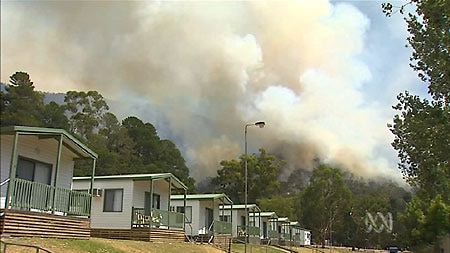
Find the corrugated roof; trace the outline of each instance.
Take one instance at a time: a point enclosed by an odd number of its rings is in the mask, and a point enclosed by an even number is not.
[[[99,156],[95,152],[90,149],[80,141],[63,129],[49,128],[38,127],[20,126],[7,126],[0,128],[0,132],[3,136],[3,134],[13,134],[18,133],[24,135],[36,135],[59,136],[63,135],[63,143],[67,145],[74,150],[76,150],[77,154],[83,157],[95,158],[95,159]]]
[[[265,211],[267,212],[255,212],[249,213],[250,216],[254,216],[254,215],[258,216],[260,215],[262,217],[268,217],[277,218],[277,216],[275,212],[269,212]]]
[[[276,220],[283,222],[289,222],[289,218],[287,217],[280,217]]]
[[[186,199],[189,200],[199,200],[218,199],[222,199],[226,200],[228,204],[232,204],[233,203],[231,199],[225,194],[221,193],[216,193],[218,194],[192,194],[186,195]],[[171,195],[171,200],[182,200],[184,199],[184,195]]]
[[[239,204],[235,205],[226,205],[219,207],[222,209],[228,210],[231,209],[235,210],[240,209],[245,209],[245,204]],[[252,211],[260,211],[260,208],[255,204],[247,204],[247,209],[252,209]]]
[[[171,173],[156,173],[152,174],[135,174],[115,175],[95,176],[94,178],[95,182],[97,180],[132,180],[136,181],[145,180],[151,180],[166,179],[170,178],[176,181],[172,181],[172,183],[179,188],[186,189],[187,189],[187,186],[186,186],[176,177]],[[80,180],[90,180],[90,177],[74,177],[73,180],[75,181]]]

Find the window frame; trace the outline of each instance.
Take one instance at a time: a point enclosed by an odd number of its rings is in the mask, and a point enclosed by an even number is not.
[[[107,213],[113,212],[111,213],[123,212],[124,189],[122,188],[109,188],[103,190],[103,212],[109,212]],[[120,210],[114,210],[114,203],[113,201],[112,208],[113,206],[112,210],[107,209],[106,203],[107,199],[106,197],[108,191],[114,191],[114,195],[113,200],[115,199],[115,192],[120,191],[122,196],[120,202],[121,200],[120,206]]]
[[[186,215],[184,216],[188,218],[187,219],[186,218],[185,223],[192,223],[192,206],[186,206],[186,209],[184,209],[184,206],[176,206],[176,209],[175,209],[177,213],[182,213]],[[190,212],[184,212],[188,209],[190,209]]]

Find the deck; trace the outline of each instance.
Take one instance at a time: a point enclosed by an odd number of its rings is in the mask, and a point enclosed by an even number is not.
[[[91,228],[91,236],[94,237],[112,239],[131,240],[135,240],[153,242],[185,242],[185,234],[183,230],[172,229],[152,228],[142,228],[120,229],[105,229]]]
[[[84,239],[88,239],[90,236],[90,219],[70,216],[64,216],[38,212],[9,209],[1,209],[0,213],[3,213],[0,217],[0,234],[4,236],[31,237],[65,238]]]

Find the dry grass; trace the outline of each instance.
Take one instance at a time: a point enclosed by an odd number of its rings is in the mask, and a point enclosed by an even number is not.
[[[198,253],[223,253],[223,252],[209,245],[201,245],[189,243],[154,243],[137,241],[113,240],[94,238],[87,240],[54,239],[51,238],[9,238],[3,240],[6,242],[18,243],[23,244],[39,246],[55,253],[83,253],[87,252],[96,253],[171,253],[175,252]],[[5,253],[20,253],[37,252],[34,248],[23,247],[8,245]]]

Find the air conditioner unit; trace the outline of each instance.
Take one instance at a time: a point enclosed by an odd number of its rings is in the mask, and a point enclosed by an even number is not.
[[[102,196],[102,192],[103,190],[98,188],[94,188],[93,191],[93,197],[100,197]]]

